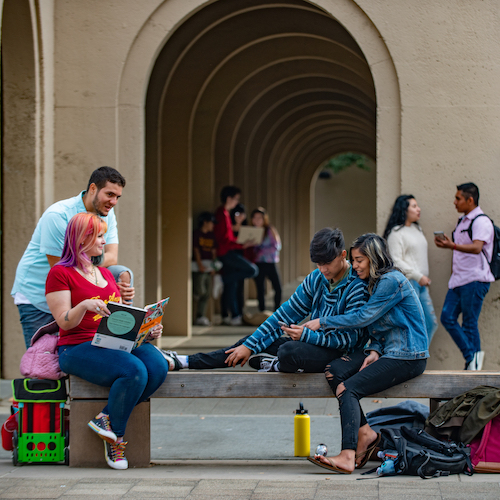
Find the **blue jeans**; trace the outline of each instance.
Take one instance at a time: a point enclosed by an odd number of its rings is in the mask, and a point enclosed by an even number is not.
[[[133,273],[131,269],[125,266],[117,264],[118,265],[109,266],[108,269],[112,274],[114,278],[117,283],[121,280],[121,276],[124,272],[128,272],[130,275],[130,286],[133,287],[134,283],[134,277]],[[133,305],[133,301],[129,301],[131,302],[126,302],[126,305]]]
[[[108,270],[111,272],[116,282],[120,281],[120,276],[125,272],[129,272],[131,278],[130,282],[130,286],[133,287],[134,281],[134,276],[132,270],[122,265],[112,265],[114,266],[109,266]]]
[[[475,281],[453,289],[449,289],[446,296],[441,315],[441,322],[461,351],[467,364],[473,359],[474,353],[481,350],[481,345],[480,336],[478,328],[478,320],[484,299],[490,287],[490,283]],[[457,318],[462,313],[462,325],[458,324]]]
[[[59,346],[59,363],[62,370],[67,373],[75,375],[94,384],[110,388],[108,403],[101,412],[109,415],[111,426],[116,435],[120,438],[124,435],[127,423],[132,411],[137,404],[147,400],[161,385],[167,376],[168,364],[158,349],[148,343],[143,344],[131,353],[92,346],[90,341],[75,345]]]
[[[429,290],[427,286],[421,286],[418,282],[414,280],[410,280],[411,285],[413,286],[418,296],[423,309],[425,320],[426,330],[427,330],[429,346],[431,342],[432,338],[438,327],[438,322],[436,317],[432,300],[430,296]]]
[[[26,348],[28,349],[31,344],[31,339],[39,328],[53,321],[54,319],[52,315],[43,311],[42,311],[31,304],[18,304],[18,308],[20,316]]]
[[[342,450],[346,449],[357,450],[358,430],[367,423],[366,418],[359,402],[362,398],[382,391],[418,376],[425,370],[427,359],[415,359],[407,360],[382,357],[359,372],[366,356],[364,350],[359,350],[334,360],[326,366],[325,371],[326,378],[335,396],[339,385],[343,382],[345,389],[337,396],[340,411],[342,434]]]
[[[230,251],[219,259],[223,264],[223,269],[222,276],[224,284],[224,300],[228,301],[226,309],[230,310],[233,318],[242,315],[242,310],[238,298],[238,283],[247,278],[252,278],[257,276],[259,271],[256,265],[252,263],[235,251]],[[222,307],[223,311],[226,308]]]

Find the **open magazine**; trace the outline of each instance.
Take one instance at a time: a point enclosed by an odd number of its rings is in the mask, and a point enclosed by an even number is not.
[[[154,304],[149,305],[142,309],[112,302],[108,302],[107,306],[111,314],[107,317],[103,317],[100,323],[92,341],[92,345],[130,352],[141,345],[146,339],[149,333],[153,327],[161,323],[169,297]]]

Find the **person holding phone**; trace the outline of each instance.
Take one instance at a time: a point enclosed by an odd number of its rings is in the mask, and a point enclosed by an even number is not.
[[[406,276],[414,288],[419,298],[424,312],[428,337],[430,346],[432,338],[438,327],[438,323],[429,289],[431,282],[429,278],[428,249],[428,243],[419,224],[421,210],[412,194],[398,196],[396,200],[384,232],[384,237],[387,241],[388,247],[395,264]]]
[[[428,353],[428,340],[423,310],[414,288],[403,274],[396,268],[387,248],[386,241],[376,234],[368,233],[357,238],[353,244],[350,254],[354,269],[360,278],[367,283],[370,297],[365,305],[353,312],[334,316],[324,316],[310,321],[301,326],[292,326],[285,330],[293,339],[301,339],[307,329],[315,331],[319,336],[332,337],[340,349],[344,344],[343,329],[350,328],[368,327],[370,334],[370,343],[368,347],[359,349],[346,356],[335,359],[326,366],[325,373],[326,379],[339,403],[342,433],[341,453],[335,457],[316,456],[308,458],[312,463],[338,473],[349,474],[355,469],[364,466],[374,453],[381,438],[368,424],[359,402],[361,398],[384,390],[418,376],[425,370]]]
[[[478,205],[479,197],[479,188],[473,183],[465,183],[457,186],[454,203],[457,212],[464,213],[458,222],[451,239],[446,235],[435,237],[435,243],[438,248],[452,250],[452,272],[448,285],[449,289],[446,296],[441,315],[441,322],[465,357],[465,370],[481,370],[485,354],[481,347],[480,333],[478,327],[478,321],[484,299],[490,287],[490,283],[496,281],[489,266],[493,253],[494,230],[493,224]],[[462,314],[462,324],[458,324],[458,317]]]
[[[248,364],[253,368],[262,371],[269,371],[322,373],[328,362],[365,345],[368,339],[368,331],[364,328],[356,328],[345,330],[342,334],[345,343],[342,349],[330,346],[332,337],[318,335],[311,330],[305,329],[305,333],[300,342],[294,341],[286,334],[286,326],[300,323],[309,316],[316,318],[327,315],[336,315],[358,310],[368,299],[367,284],[358,278],[348,260],[342,232],[338,229],[324,228],[315,234],[310,245],[310,258],[318,267],[305,278],[288,301],[282,304],[252,335],[244,337],[232,346],[206,353],[202,352],[187,356],[178,354],[174,351],[164,351],[165,357],[169,362],[170,370],[188,369],[214,369]]]

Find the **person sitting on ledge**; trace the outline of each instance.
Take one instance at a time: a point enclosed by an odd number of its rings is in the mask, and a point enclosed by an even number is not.
[[[370,345],[366,348],[357,349],[348,356],[333,359],[325,368],[326,379],[339,403],[342,433],[341,454],[331,457],[316,455],[307,459],[313,463],[336,473],[351,474],[354,469],[363,467],[374,453],[380,441],[380,436],[368,424],[359,402],[363,397],[380,392],[418,376],[424,372],[429,355],[427,331],[423,309],[415,290],[406,277],[395,267],[387,248],[385,240],[376,234],[369,233],[359,237],[353,244],[350,255],[355,272],[367,283],[370,297],[365,305],[353,312],[334,316],[321,316],[302,325],[284,329],[294,339],[300,338],[309,329],[332,338],[333,345],[342,345],[345,329],[368,327],[370,332]]]
[[[199,353],[187,356],[178,354],[174,351],[163,351],[171,370],[178,370],[183,368],[196,369],[214,369],[248,364],[253,368],[262,371],[302,372],[321,373],[328,362],[348,352],[362,348],[368,340],[368,331],[364,328],[353,328],[343,332],[344,343],[342,348],[331,347],[329,336],[319,335],[306,327],[299,343],[284,334],[280,323],[288,325],[298,324],[310,315],[312,319],[356,311],[368,300],[367,283],[357,277],[347,260],[343,234],[339,229],[324,228],[315,234],[310,245],[310,258],[318,267],[305,278],[288,301],[281,305],[252,335],[242,338],[232,346],[207,353]]]
[[[52,314],[58,324],[60,337],[58,342],[59,362],[62,371],[77,376],[94,384],[110,388],[108,402],[103,410],[87,425],[104,440],[105,456],[108,465],[115,469],[128,469],[128,462],[124,454],[126,443],[123,438],[129,416],[137,404],[148,399],[165,380],[169,367],[159,350],[147,341],[131,352],[102,348],[90,344],[103,316],[109,316],[108,302],[121,302],[119,289],[110,271],[103,267],[97,267],[91,262],[91,257],[101,255],[105,244],[104,235],[107,228],[106,222],[96,215],[89,213],[80,213],[71,218],[67,226],[61,259],[48,273],[46,285],[46,300]],[[161,324],[151,330],[148,340],[159,338],[163,328]]]

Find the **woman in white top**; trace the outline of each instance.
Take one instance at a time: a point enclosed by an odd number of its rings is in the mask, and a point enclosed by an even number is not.
[[[438,326],[433,304],[428,289],[431,282],[428,276],[429,272],[428,259],[428,246],[427,241],[418,222],[420,218],[421,211],[413,195],[401,195],[396,200],[384,233],[390,252],[395,264],[406,276],[410,281],[419,297],[425,315],[429,344]]]

